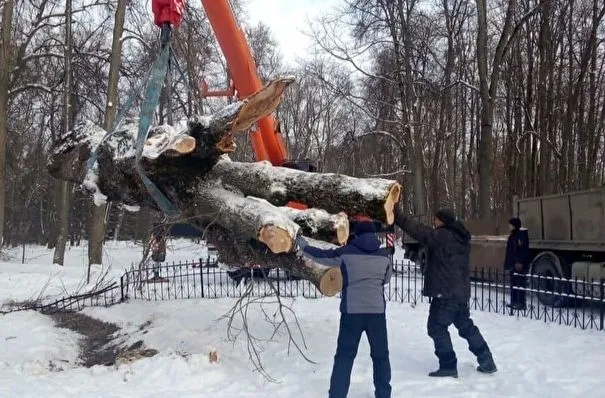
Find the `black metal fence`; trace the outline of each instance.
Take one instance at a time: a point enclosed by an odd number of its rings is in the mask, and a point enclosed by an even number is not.
[[[89,292],[67,296],[50,302],[45,303],[39,300],[30,300],[6,305],[7,309],[0,308],[0,314],[6,314],[14,312],[34,310],[47,314],[51,314],[59,312],[76,312],[88,307],[98,307],[102,306],[107,307],[120,303],[124,300],[121,287],[116,281],[104,287],[99,288]]]
[[[92,291],[92,292],[64,297],[58,300],[47,304],[41,305],[36,309],[44,313],[52,314],[58,312],[76,312],[81,310],[86,307],[108,307],[119,303],[123,301],[123,297],[121,293],[121,286],[114,282],[114,283],[106,287]]]
[[[470,309],[533,319],[584,329],[605,330],[605,284],[604,280],[588,281],[532,275],[511,274],[486,268],[472,271]],[[248,291],[248,283],[253,283],[250,294],[257,296],[279,295],[285,297],[322,298],[322,294],[310,281],[296,279],[288,271],[278,270],[247,269],[232,271],[227,271],[218,267],[216,262],[211,260],[196,261],[128,271],[121,277],[121,299],[168,300],[202,298],[213,298],[240,297]],[[421,270],[413,264],[398,261],[394,262],[394,272],[389,284],[385,289],[385,296],[389,301],[415,304],[430,301],[422,295],[423,277]],[[517,295],[526,306],[511,307],[511,294]]]

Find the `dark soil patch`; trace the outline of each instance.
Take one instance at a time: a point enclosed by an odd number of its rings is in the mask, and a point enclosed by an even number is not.
[[[104,322],[81,313],[71,312],[58,312],[50,315],[58,327],[70,329],[84,336],[80,344],[80,361],[83,366],[90,367],[97,365],[104,365],[108,366],[114,364],[118,355],[121,351],[120,347],[112,343],[115,337],[115,333],[121,329],[113,323]]]

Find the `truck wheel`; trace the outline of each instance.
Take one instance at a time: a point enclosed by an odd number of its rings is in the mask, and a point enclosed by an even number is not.
[[[532,272],[531,285],[533,290],[538,291],[537,296],[540,302],[547,306],[560,307],[565,306],[570,298],[565,295],[570,294],[570,287],[569,282],[560,278],[565,278],[562,274],[562,266],[560,258],[554,253],[547,252],[537,257],[532,264]]]

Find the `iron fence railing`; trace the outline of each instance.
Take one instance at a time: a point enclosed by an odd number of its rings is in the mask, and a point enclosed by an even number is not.
[[[559,278],[537,275],[512,274],[487,268],[471,271],[471,309],[521,317],[585,329],[605,330],[605,284],[604,280],[592,281]],[[132,269],[123,275],[120,282],[122,299],[167,300],[202,298],[213,298],[240,297],[247,292],[247,283],[253,282],[252,296],[278,295],[286,297],[322,298],[322,294],[312,282],[298,279],[288,272],[282,270],[244,269],[228,271],[218,267],[216,260],[202,260],[140,269]],[[394,261],[394,272],[389,284],[385,289],[385,296],[388,301],[416,304],[430,301],[422,294],[423,276],[419,267],[407,262]],[[517,295],[526,306],[511,307],[511,294]]]

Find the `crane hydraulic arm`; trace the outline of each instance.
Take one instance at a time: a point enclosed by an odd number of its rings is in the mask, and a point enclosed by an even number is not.
[[[256,67],[253,56],[246,40],[244,33],[239,26],[228,0],[201,0],[204,9],[226,61],[229,75],[233,82],[238,99],[243,99],[259,91],[263,86]],[[258,129],[251,133],[252,144],[256,159],[260,161],[266,160],[277,166],[287,166],[287,151],[276,120],[271,115],[258,120]],[[154,16],[154,22],[160,27],[166,24],[176,26],[180,24],[185,5],[185,0],[152,0],[152,9]]]

